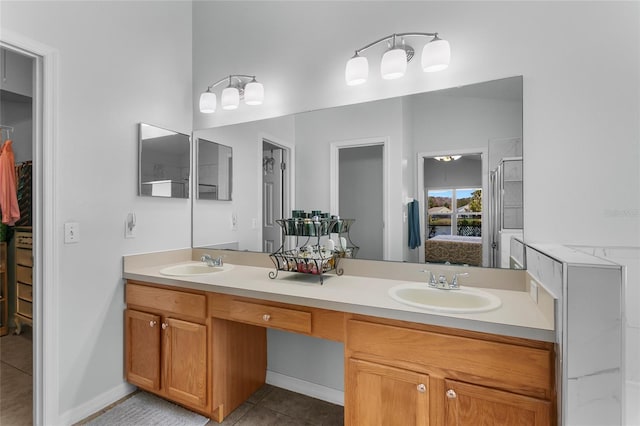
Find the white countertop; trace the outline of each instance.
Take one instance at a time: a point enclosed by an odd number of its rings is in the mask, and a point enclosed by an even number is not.
[[[125,260],[124,278],[153,283],[267,300],[346,312],[489,333],[555,342],[554,326],[545,317],[537,305],[526,292],[483,288],[487,292],[498,296],[502,301],[502,307],[489,312],[468,314],[433,313],[397,302],[387,295],[390,288],[408,281],[342,275],[338,276],[333,273],[324,274],[324,284],[320,285],[319,276],[279,271],[276,279],[269,279],[269,272],[273,272],[274,268],[234,265],[230,270],[212,274],[181,277],[161,275],[159,271],[165,267],[182,263],[191,263],[186,261],[149,266],[128,266]]]

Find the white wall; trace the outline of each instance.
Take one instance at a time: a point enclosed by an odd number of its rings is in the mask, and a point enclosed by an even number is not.
[[[194,113],[194,125],[201,128],[408,94],[518,75],[524,76],[523,129],[525,168],[525,241],[640,247],[640,130],[638,126],[640,75],[640,4],[636,2],[477,2],[194,2],[194,106],[200,93],[213,81],[232,72],[256,74],[265,86],[265,105],[206,116]],[[378,77],[377,52],[370,54],[370,80],[363,86],[348,87],[344,83],[344,65],[355,49],[390,33],[416,30],[437,31],[452,44],[452,63],[446,71],[428,75],[418,71],[419,61],[412,61],[407,75],[402,80],[384,81]],[[409,179],[398,169],[407,187]]]
[[[190,134],[192,117],[191,104],[192,73],[191,52],[191,2],[19,2],[3,1],[1,5],[0,40],[7,29],[22,37],[50,46],[59,52],[59,70],[55,157],[55,212],[59,245],[54,248],[58,258],[58,277],[47,277],[60,302],[59,306],[46,308],[56,311],[58,354],[43,354],[58,359],[58,386],[60,423],[76,421],[81,409],[123,385],[123,308],[122,255],[131,253],[190,247],[190,202],[184,199],[137,198],[137,122],[146,122]],[[63,222],[74,221],[80,223],[80,242],[72,245],[62,244]],[[124,240],[124,221],[129,210],[137,214],[137,238]]]

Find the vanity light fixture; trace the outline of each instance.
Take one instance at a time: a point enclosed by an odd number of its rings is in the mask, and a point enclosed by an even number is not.
[[[244,99],[245,104],[250,105],[259,105],[263,103],[264,97],[264,88],[262,84],[256,81],[256,76],[235,74],[227,76],[208,86],[206,91],[201,94],[199,104],[200,112],[205,113],[212,113],[216,111],[217,101],[217,96],[212,90],[217,86],[227,81],[227,87],[221,92],[221,107],[226,110],[233,110],[238,108],[241,99]]]
[[[405,43],[405,37],[427,37],[432,39],[423,47],[421,59],[422,68],[424,72],[433,72],[442,70],[448,67],[450,60],[450,47],[447,41],[439,38],[437,33],[395,33],[373,42],[355,51],[354,55],[347,63],[345,71],[345,78],[347,85],[358,85],[366,82],[368,75],[368,61],[366,57],[359,55],[364,51],[380,43],[387,42],[387,49],[382,58],[380,68],[382,79],[396,79],[404,76],[409,61],[413,58],[415,51],[413,47]]]
[[[435,160],[444,162],[448,162],[457,160],[461,158],[463,156],[459,155],[449,155],[445,156],[438,156],[434,157]]]

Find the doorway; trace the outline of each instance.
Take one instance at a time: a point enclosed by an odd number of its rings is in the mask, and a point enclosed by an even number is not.
[[[289,160],[291,154],[289,148],[264,138],[262,142],[262,252],[272,253],[279,249],[284,244],[282,231],[276,220],[284,218],[288,213],[290,206],[289,188],[290,184]]]
[[[388,157],[385,152],[388,145],[384,139],[369,139],[362,140],[338,142],[331,145],[331,177],[332,181],[331,212],[345,219],[356,219],[349,231],[349,238],[358,247],[357,258],[375,260],[383,260],[388,258],[387,238],[385,226],[387,215],[386,203],[387,191],[387,179],[385,163]]]
[[[420,212],[420,228],[422,232],[423,243],[418,248],[418,262],[461,264],[476,266],[487,266],[489,253],[486,217],[488,207],[486,195],[488,191],[487,153],[485,149],[462,151],[423,153],[418,153],[418,188]]]
[[[0,87],[0,126],[1,130],[0,147],[3,157],[13,155],[13,173],[10,179],[4,173],[2,185],[12,188],[16,195],[17,209],[6,208],[0,230],[0,336],[0,374],[4,378],[0,383],[0,397],[4,409],[0,410],[0,424],[32,423],[34,410],[34,367],[35,351],[34,338],[39,330],[35,326],[37,311],[34,306],[36,293],[33,270],[39,266],[35,263],[33,254],[38,248],[34,243],[33,232],[34,192],[34,154],[36,150],[34,135],[38,133],[38,98],[34,85],[37,62],[35,57],[4,43],[0,43],[0,69],[2,73],[2,83]]]
[[[57,50],[31,39],[7,30],[2,32],[0,40],[0,47],[30,58],[32,66],[32,109],[33,113],[32,134],[32,253],[32,289],[33,293],[32,310],[33,321],[32,330],[32,404],[31,419],[33,424],[48,424],[56,421],[58,412],[57,371],[58,361],[56,335],[58,335],[56,326],[57,310],[58,255],[56,250],[58,239],[54,231],[56,221],[54,193],[54,175],[57,120],[56,113],[58,86],[58,72],[59,54]]]

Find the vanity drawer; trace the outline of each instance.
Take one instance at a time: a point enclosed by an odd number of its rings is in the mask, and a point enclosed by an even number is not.
[[[33,299],[33,289],[32,285],[29,285],[21,283],[17,283],[17,297],[28,301],[32,301]]]
[[[18,282],[20,282],[28,284],[32,284],[32,268],[19,265],[16,265],[16,278]]]
[[[197,294],[153,287],[129,283],[127,283],[126,290],[126,300],[127,304],[170,313],[178,314],[191,317],[206,318],[206,296],[203,294]]]
[[[393,363],[449,378],[467,381],[479,381],[486,385],[517,391],[538,397],[550,398],[553,378],[553,351],[549,349],[536,348],[507,343],[433,332],[384,324],[379,324],[356,320],[349,320],[347,326],[347,347],[352,356],[366,358],[371,355],[371,359],[389,361]]]
[[[303,333],[311,333],[311,313],[304,311],[255,303],[233,300],[230,309],[230,315],[231,319],[261,326]]]
[[[17,307],[16,312],[19,314],[29,318],[32,318],[32,303],[21,299],[17,299]]]

